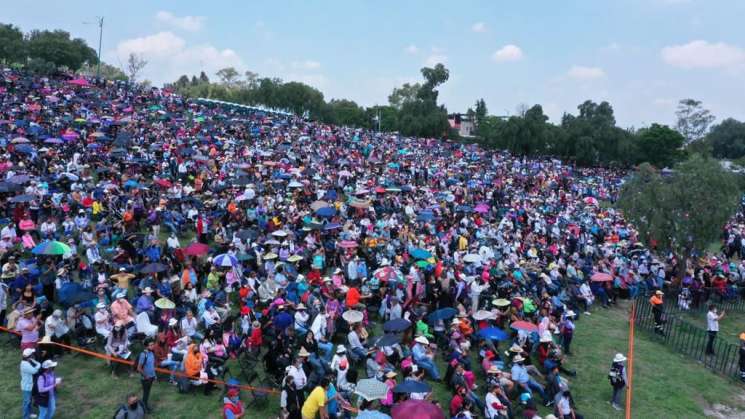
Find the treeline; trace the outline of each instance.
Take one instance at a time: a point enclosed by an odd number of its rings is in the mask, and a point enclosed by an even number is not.
[[[81,38],[72,38],[69,32],[61,30],[33,30],[24,34],[18,27],[8,24],[0,24],[0,61],[6,65],[20,65],[32,72],[44,74],[50,74],[61,68],[78,71],[86,64],[91,65],[97,64],[98,60],[96,51],[92,48]]]

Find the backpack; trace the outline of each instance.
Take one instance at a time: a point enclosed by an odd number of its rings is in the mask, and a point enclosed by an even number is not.
[[[623,371],[621,366],[613,364],[610,369],[608,375],[611,385],[615,387],[619,387],[625,385],[623,377]]]

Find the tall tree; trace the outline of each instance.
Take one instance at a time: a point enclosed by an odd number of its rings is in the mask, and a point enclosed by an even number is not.
[[[233,88],[237,87],[237,83],[240,75],[236,69],[232,67],[229,67],[218,70],[216,74],[220,80],[220,81],[224,86],[229,88]]]
[[[0,24],[0,62],[4,62],[8,64],[23,62],[25,58],[26,51],[26,47],[23,34],[19,28],[9,24]]]
[[[404,103],[411,102],[415,101],[417,97],[418,93],[421,88],[421,84],[417,83],[412,84],[404,83],[401,87],[395,88],[391,94],[388,97],[389,104],[393,107],[400,110]]]
[[[96,52],[91,48],[81,38],[71,39],[69,32],[60,30],[50,31],[42,31],[34,30],[28,36],[26,45],[29,57],[51,63],[59,67],[66,67],[74,71],[80,69],[83,63],[87,62],[92,63],[97,63],[98,58]]]
[[[660,251],[673,253],[678,259],[678,276],[685,274],[686,261],[697,251],[701,251],[720,236],[721,228],[734,213],[740,200],[740,193],[735,176],[724,170],[716,160],[695,155],[690,159],[676,166],[672,175],[665,178],[649,164],[640,165],[636,173],[623,186],[618,202],[619,207],[623,210],[625,217],[633,223],[643,241],[649,243],[654,241]]]
[[[715,157],[722,158],[737,159],[745,156],[745,123],[736,120],[731,118],[728,118],[712,128],[706,140],[711,145],[712,153]]]
[[[483,98],[480,99],[475,102],[475,112],[476,124],[479,125],[484,119],[487,116],[488,112],[486,104]]]
[[[709,111],[703,107],[702,102],[692,99],[684,99],[679,102],[676,113],[677,119],[676,129],[685,137],[686,144],[703,139],[708,131],[709,126],[716,119]]]
[[[636,133],[636,148],[639,162],[647,162],[659,168],[669,167],[682,157],[682,151],[680,150],[684,142],[684,137],[678,132],[665,125],[661,125],[654,123],[649,128],[645,128]]]
[[[132,83],[136,83],[140,74],[147,64],[148,63],[141,54],[130,53],[127,60],[127,72],[129,79]]]

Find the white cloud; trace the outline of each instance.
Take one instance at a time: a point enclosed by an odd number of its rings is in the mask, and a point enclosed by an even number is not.
[[[412,55],[416,55],[419,51],[419,49],[416,45],[412,44],[411,44],[405,48],[404,51],[408,54]]]
[[[157,84],[174,81],[182,74],[197,74],[201,71],[205,71],[211,78],[218,69],[232,66],[240,72],[246,68],[244,63],[234,50],[228,48],[224,49],[219,49],[210,44],[188,45],[184,39],[171,32],[165,31],[150,35],[121,41],[114,51],[106,52],[105,60],[109,62],[125,63],[130,53],[141,54],[148,62],[143,71],[143,78],[148,79]]]
[[[504,46],[500,49],[496,51],[492,54],[492,60],[496,62],[509,62],[520,61],[524,56],[523,51],[517,45],[509,44]]]
[[[179,17],[168,11],[160,11],[156,13],[156,20],[166,25],[181,29],[186,31],[193,32],[199,31],[202,27],[206,18],[203,16],[187,16]]]
[[[449,58],[445,55],[440,53],[433,53],[427,57],[424,63],[425,66],[432,67],[439,63],[446,64],[448,59]]]
[[[668,64],[680,68],[691,69],[700,68],[704,69],[725,68],[729,69],[740,66],[745,65],[745,50],[739,47],[721,42],[719,43],[712,43],[702,40],[696,40],[686,44],[664,47],[661,51],[661,58]]]
[[[295,61],[291,63],[292,68],[307,70],[313,70],[318,69],[322,66],[319,62],[311,60],[307,60],[303,61]]]
[[[474,32],[479,33],[484,33],[487,31],[487,27],[485,23],[483,22],[476,22],[471,26],[471,30]]]
[[[579,80],[590,80],[604,78],[606,75],[605,71],[599,67],[591,67],[575,65],[571,67],[567,74],[571,78]]]

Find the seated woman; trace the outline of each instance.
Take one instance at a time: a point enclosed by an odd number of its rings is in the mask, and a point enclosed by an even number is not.
[[[155,357],[156,365],[169,369],[172,373],[169,378],[170,384],[175,384],[175,381],[173,372],[179,370],[181,363],[181,359],[174,359],[174,355],[171,350],[171,348],[167,342],[166,333],[161,332],[157,336],[153,351]]]
[[[94,316],[96,333],[108,340],[108,337],[111,332],[112,328],[111,317],[108,311],[107,306],[105,302],[100,302],[96,305],[97,310]]]
[[[105,346],[106,353],[111,356],[116,358],[129,359],[131,354],[129,347],[130,343],[127,332],[124,326],[121,322],[117,322],[108,337],[107,343]],[[119,363],[120,362],[110,361],[112,378],[117,379],[117,371]]]

